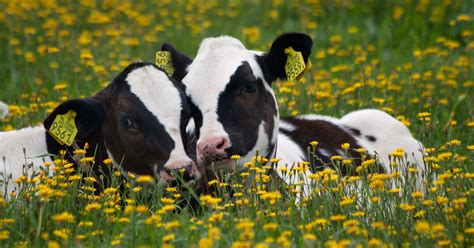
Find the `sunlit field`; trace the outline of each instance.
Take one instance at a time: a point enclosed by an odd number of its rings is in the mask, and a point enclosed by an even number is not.
[[[374,162],[368,159],[358,170],[359,176],[341,178],[335,170],[327,169],[312,175],[314,195],[295,203],[299,190],[268,176],[267,171],[273,162],[257,157],[232,177],[206,183],[217,193],[206,195],[180,188],[162,188],[150,177],[123,173],[120,168],[113,168],[115,181],[98,195],[93,185],[95,177],[80,177],[81,169],[75,170],[59,157],[55,162],[54,177],[47,177],[44,172],[28,177],[12,178],[23,188],[9,196],[0,197],[0,247],[122,246],[127,247],[357,247],[444,246],[465,247],[474,245],[474,133],[474,3],[470,1],[440,0],[360,1],[343,0],[249,1],[128,1],[12,1],[0,0],[0,99],[9,105],[9,117],[0,121],[0,131],[7,131],[40,124],[51,110],[67,99],[90,96],[104,87],[132,61],[154,61],[156,52],[165,41],[193,57],[202,38],[224,34],[239,38],[249,49],[267,51],[272,41],[283,32],[305,32],[313,38],[312,68],[301,81],[278,82],[274,85],[281,116],[314,113],[338,117],[360,108],[377,108],[386,111],[404,123],[425,146],[425,191],[416,190],[414,180],[401,180],[403,173],[369,174],[366,167]],[[394,166],[405,161],[403,151],[393,151],[392,159]],[[307,166],[309,162],[299,164],[285,172],[298,175],[300,166]],[[353,163],[334,156],[333,163],[344,166]],[[85,165],[94,165],[93,157],[80,160]],[[44,171],[52,170],[51,164],[44,164]],[[356,191],[348,191],[348,186],[356,187]],[[189,207],[188,201],[199,203]],[[318,144],[313,143],[308,152]]]

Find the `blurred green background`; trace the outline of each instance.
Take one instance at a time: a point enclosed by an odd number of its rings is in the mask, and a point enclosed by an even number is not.
[[[236,36],[250,49],[266,51],[275,37],[284,32],[306,32],[314,38],[313,67],[302,82],[279,82],[274,86],[283,116],[314,112],[340,116],[352,110],[367,107],[382,108],[415,129],[437,127],[434,137],[446,139],[446,133],[472,143],[473,99],[474,3],[470,1],[433,0],[367,1],[326,1],[322,0],[290,1],[126,1],[12,1],[0,0],[0,74],[0,99],[10,104],[10,117],[0,123],[0,129],[8,130],[38,123],[60,102],[70,98],[90,96],[102,88],[129,63],[137,60],[154,61],[154,54],[165,40],[192,57],[204,37],[224,35]],[[419,112],[430,112],[433,120],[429,126],[417,120]]]

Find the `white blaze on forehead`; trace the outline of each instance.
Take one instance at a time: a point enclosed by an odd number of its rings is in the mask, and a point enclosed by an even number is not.
[[[248,62],[255,76],[264,80],[263,73],[255,58],[255,52],[247,50],[240,41],[232,37],[224,36],[222,37],[205,39],[201,44],[197,54],[191,65],[188,68],[188,73],[182,81],[186,86],[186,92],[193,102],[200,110],[203,116],[203,121],[199,136],[204,137],[208,135],[221,135],[228,136],[218,118],[217,112],[219,96],[224,90],[237,69],[244,61]],[[272,92],[270,87],[267,84],[265,87]]]
[[[187,157],[181,137],[180,124],[182,105],[181,98],[178,90],[165,73],[150,65],[148,66],[141,67],[130,72],[126,79],[131,91],[159,121],[164,127],[166,131],[174,141],[175,145],[165,166],[171,161],[185,157]]]

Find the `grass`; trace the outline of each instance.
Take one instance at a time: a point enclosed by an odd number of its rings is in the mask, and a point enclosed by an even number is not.
[[[92,95],[106,84],[130,62],[138,60],[152,61],[162,42],[167,41],[191,56],[195,54],[200,41],[205,37],[226,34],[240,38],[250,49],[267,50],[273,39],[283,32],[298,31],[310,34],[315,42],[312,57],[313,67],[302,82],[279,82],[274,86],[282,116],[306,113],[318,113],[339,117],[353,110],[370,107],[382,109],[395,116],[409,127],[415,137],[427,147],[427,192],[417,192],[411,183],[403,184],[397,175],[380,176],[363,173],[360,178],[339,178],[335,172],[327,170],[313,177],[319,193],[299,207],[293,202],[298,189],[271,181],[264,175],[266,161],[255,159],[242,174],[238,173],[229,181],[209,182],[219,194],[197,196],[202,204],[193,210],[185,207],[186,193],[174,188],[159,188],[147,177],[130,178],[125,184],[117,178],[112,186],[100,196],[94,196],[91,186],[93,178],[79,178],[60,160],[56,160],[56,177],[21,178],[17,181],[25,187],[13,201],[0,200],[0,245],[5,247],[16,246],[194,246],[274,247],[287,246],[468,246],[473,245],[473,161],[474,7],[471,1],[235,1],[161,1],[151,4],[143,2],[99,1],[2,1],[0,5],[0,99],[10,104],[10,117],[0,122],[0,130],[11,130],[40,123],[58,103],[67,99]],[[347,185],[360,182],[357,193],[347,191]],[[123,199],[117,192],[118,186],[125,189]]]

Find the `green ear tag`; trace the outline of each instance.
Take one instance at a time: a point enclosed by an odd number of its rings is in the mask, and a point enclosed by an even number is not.
[[[57,115],[49,130],[48,130],[51,135],[62,145],[66,144],[67,146],[71,146],[78,132],[75,122],[76,112],[70,109],[66,114],[61,115]]]
[[[289,47],[284,50],[285,54],[287,54],[287,60],[285,66],[285,70],[287,77],[288,80],[293,80],[297,78],[301,73],[305,71],[306,66],[302,55],[301,52],[295,51],[294,51],[292,47]]]
[[[157,51],[156,54],[156,66],[164,70],[168,75],[169,76],[173,75],[174,71],[174,69],[171,60],[171,55],[169,52],[165,51]]]

